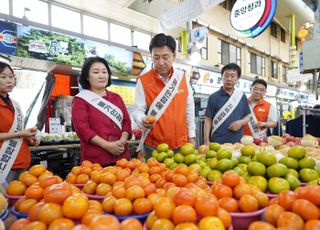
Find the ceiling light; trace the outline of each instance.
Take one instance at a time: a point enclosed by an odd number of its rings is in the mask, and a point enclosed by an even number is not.
[[[307,29],[311,27],[313,27],[313,23],[309,22],[305,22],[307,23],[304,23],[304,27]]]
[[[194,65],[200,64],[199,63],[201,59],[201,55],[199,49],[196,48],[196,46],[192,46],[190,49],[190,55],[189,53],[191,63]]]
[[[112,79],[119,79],[119,77],[115,76],[111,76]]]

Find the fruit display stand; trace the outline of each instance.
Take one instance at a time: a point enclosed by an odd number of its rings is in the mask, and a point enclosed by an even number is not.
[[[191,144],[184,144],[176,154],[165,144],[158,145],[147,162],[134,158],[118,160],[113,166],[103,167],[96,163],[85,161],[71,169],[63,183],[61,178],[51,173],[43,166],[34,166],[20,176],[19,181],[8,185],[7,190],[8,195],[22,196],[15,206],[15,211],[27,213],[28,219],[23,218],[14,223],[15,226],[29,227],[37,224],[49,228],[67,223],[71,226],[85,225],[84,229],[99,227],[120,229],[122,224],[135,229],[190,229],[211,230],[214,225],[218,230],[227,229],[274,229],[278,227],[291,227],[286,221],[297,222],[297,226],[316,226],[320,223],[319,202],[320,188],[316,154],[319,149],[313,137],[307,136],[301,139],[299,145],[293,146],[285,145],[285,137],[273,137],[258,145],[253,143],[253,138],[244,137],[243,143],[229,144],[210,143],[209,146],[201,146],[197,149]],[[53,210],[55,215],[49,218],[45,213]],[[272,200],[268,196],[268,191],[274,193]],[[305,205],[303,213],[297,209]],[[302,187],[301,181],[308,184]]]
[[[293,128],[300,129],[302,130],[302,134],[304,137],[307,133],[307,129],[309,125],[308,123],[307,125],[306,117],[308,113],[310,117],[315,115],[316,116],[318,117],[320,113],[320,109],[313,109],[306,107],[300,107],[299,111],[302,116],[302,122],[301,127],[295,127]],[[310,115],[313,114],[314,114],[314,115]]]
[[[9,223],[10,222],[12,218],[10,216],[10,212],[7,199],[6,198],[2,192],[1,190],[0,195],[0,228],[1,230],[5,230],[6,228],[7,223]]]
[[[235,212],[231,212],[230,214],[232,218],[232,225],[237,227],[235,228],[238,230],[244,230],[248,229],[249,225],[253,222],[261,219],[261,215],[265,212],[266,208],[264,208],[257,211],[248,213]]]
[[[103,209],[101,203],[95,200],[88,199],[86,195],[78,188],[68,183],[62,181],[61,177],[54,175],[48,171],[44,165],[34,165],[27,171],[21,174],[18,181],[10,182],[6,188],[6,192],[11,195],[20,195],[21,197],[11,209],[11,213],[18,218],[8,229],[16,230],[25,229],[71,229],[76,226],[81,229],[94,229],[103,226],[107,229],[129,229],[128,226],[134,227],[134,229],[142,229],[142,224],[138,219],[131,217],[126,217],[124,221],[119,221],[117,217],[107,214],[102,213]],[[92,224],[89,223],[95,218]]]
[[[80,156],[80,143],[70,143],[68,144],[62,144],[42,145],[34,147],[30,147],[31,153],[31,165],[42,164],[48,166],[49,170],[62,177],[65,177],[68,172],[70,171],[73,166],[79,164]]]
[[[73,166],[79,165],[80,159],[80,143],[64,143],[62,142],[60,143],[55,142],[48,145],[30,146],[31,156],[31,165],[42,164],[47,166],[49,170],[63,178],[69,173]],[[138,140],[136,141],[128,141],[128,147],[131,155],[134,155],[138,146],[139,142]]]

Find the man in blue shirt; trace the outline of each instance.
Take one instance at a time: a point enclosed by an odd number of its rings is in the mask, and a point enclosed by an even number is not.
[[[243,134],[243,126],[248,123],[250,116],[250,110],[248,104],[246,95],[235,88],[235,86],[241,75],[241,69],[236,63],[230,63],[222,68],[221,72],[223,85],[218,91],[209,96],[208,103],[205,115],[204,132],[204,144],[207,145],[211,142],[226,143],[232,143],[239,142]]]

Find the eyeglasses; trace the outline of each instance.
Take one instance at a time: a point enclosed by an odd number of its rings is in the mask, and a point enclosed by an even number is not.
[[[263,88],[252,88],[253,91],[256,91],[265,92],[265,89]]]

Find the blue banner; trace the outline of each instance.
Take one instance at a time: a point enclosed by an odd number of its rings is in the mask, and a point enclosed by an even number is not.
[[[17,24],[0,21],[0,53],[1,53],[9,55],[16,55],[17,35],[16,29],[16,25]]]
[[[17,35],[18,39],[17,46],[17,56],[22,57],[33,58],[52,61],[59,63],[69,64],[75,66],[81,66],[85,58],[84,46],[84,42],[82,39],[52,32],[24,26],[22,25],[18,25],[17,30]]]

